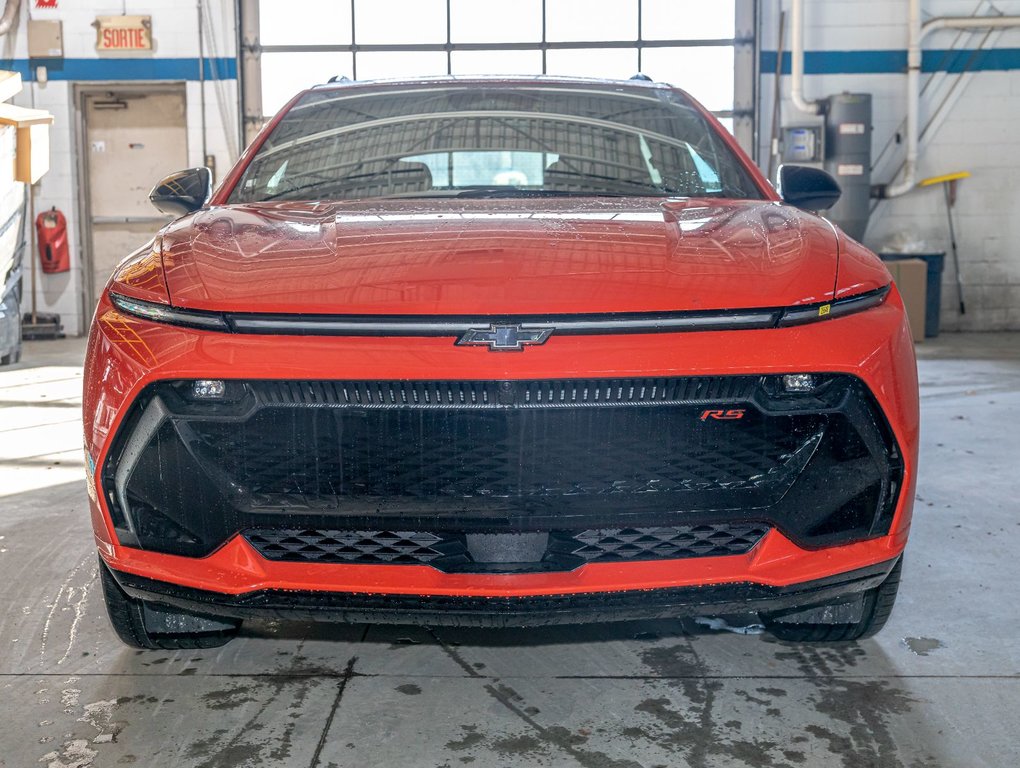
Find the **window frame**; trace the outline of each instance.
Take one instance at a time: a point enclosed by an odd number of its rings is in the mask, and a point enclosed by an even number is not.
[[[637,38],[594,41],[573,40],[565,41],[550,40],[547,32],[548,0],[540,0],[541,24],[541,39],[534,41],[502,42],[454,42],[451,30],[451,0],[445,0],[446,42],[368,44],[358,43],[357,0],[344,0],[349,4],[352,34],[351,43],[331,44],[285,44],[263,45],[256,40],[242,46],[240,71],[251,79],[258,78],[258,82],[243,85],[248,140],[253,137],[258,125],[270,117],[263,113],[261,101],[261,53],[351,53],[351,72],[322,73],[323,78],[347,76],[354,80],[358,79],[358,58],[360,53],[443,52],[446,56],[446,75],[454,74],[454,53],[473,51],[538,51],[541,55],[541,72],[516,74],[548,74],[548,51],[587,49],[609,50],[628,49],[637,51],[637,73],[642,71],[642,55],[646,49],[727,47],[732,49],[734,58],[734,88],[731,108],[710,110],[719,119],[731,121],[739,144],[754,157],[755,113],[748,95],[753,95],[753,80],[755,75],[756,13],[754,0],[731,0],[735,5],[735,24],[732,36],[712,39],[643,39],[642,0],[636,0]],[[259,0],[243,0],[241,4],[242,27],[258,29]],[[246,57],[254,57],[255,67],[243,66]],[[244,14],[256,16],[245,23]],[[626,78],[628,73],[620,73],[619,78]]]

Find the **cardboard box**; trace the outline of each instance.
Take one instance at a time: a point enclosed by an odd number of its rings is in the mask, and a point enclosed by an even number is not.
[[[0,125],[9,126],[14,129],[15,147],[13,170],[14,180],[31,184],[39,180],[49,169],[49,129],[54,117],[45,110],[22,107],[7,103],[6,100],[21,91],[21,76],[17,73],[0,70]],[[8,157],[2,159],[5,164],[4,176],[6,176],[6,164]]]
[[[0,70],[0,102],[7,101],[22,91],[22,81],[20,73],[4,70]]]
[[[0,103],[0,124],[15,126],[17,133],[17,141],[15,168],[15,180],[31,184],[39,180],[49,169],[49,129],[54,117],[44,110],[26,108],[6,103]]]
[[[925,328],[927,280],[927,263],[921,259],[903,259],[885,263],[902,297],[906,310],[914,342],[922,342],[925,337]]]

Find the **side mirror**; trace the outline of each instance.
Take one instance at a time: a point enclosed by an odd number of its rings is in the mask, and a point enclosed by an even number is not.
[[[149,195],[149,200],[159,211],[177,217],[185,215],[199,209],[206,204],[212,194],[212,173],[206,166],[179,171],[164,178],[153,188]]]
[[[820,169],[805,166],[789,165],[781,165],[779,169],[777,190],[784,201],[789,204],[808,211],[818,211],[830,208],[840,199],[841,189],[837,181],[828,173]]]

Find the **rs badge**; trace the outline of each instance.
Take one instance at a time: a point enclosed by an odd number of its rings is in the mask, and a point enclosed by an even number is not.
[[[720,420],[735,420],[742,419],[745,414],[745,409],[731,409],[727,410],[719,409],[709,409],[702,412],[699,420],[704,421],[709,419]]]

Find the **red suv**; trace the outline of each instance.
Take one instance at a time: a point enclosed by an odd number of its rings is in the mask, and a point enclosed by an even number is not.
[[[161,182],[150,196],[158,208],[180,216],[118,266],[100,300],[88,342],[84,410],[91,509],[109,615],[122,640],[138,648],[209,647],[228,641],[244,617],[503,625],[757,613],[774,635],[791,640],[853,640],[878,631],[892,609],[911,515],[918,437],[917,384],[912,344],[900,296],[880,260],[818,214],[840,195],[835,181],[817,169],[784,166],[777,192],[711,115],[679,89],[644,81],[472,78],[322,85],[300,93],[268,124],[214,193],[207,168],[183,171]]]

